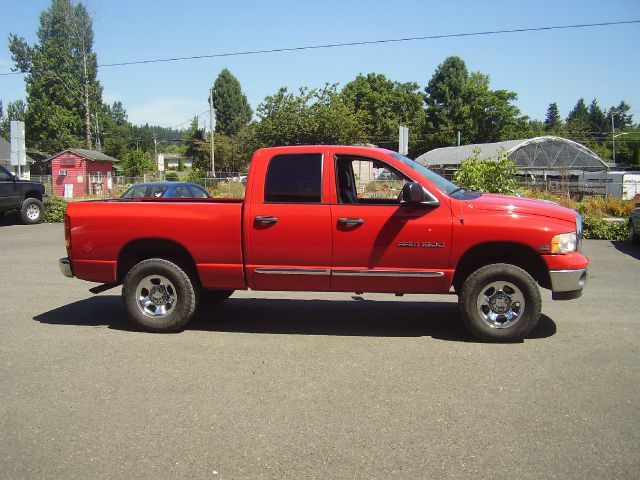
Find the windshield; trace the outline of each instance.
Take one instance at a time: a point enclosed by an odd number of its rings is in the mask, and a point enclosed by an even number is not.
[[[449,195],[463,191],[463,189],[432,171],[426,167],[409,158],[392,151],[391,156],[413,169],[433,183],[446,193]]]

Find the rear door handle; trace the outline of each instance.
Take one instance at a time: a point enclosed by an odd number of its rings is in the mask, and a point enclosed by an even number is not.
[[[338,223],[341,225],[350,226],[360,225],[364,224],[364,220],[359,218],[346,218],[342,217],[338,219]]]
[[[264,224],[273,224],[277,222],[279,218],[272,216],[256,216],[255,219],[256,222]]]

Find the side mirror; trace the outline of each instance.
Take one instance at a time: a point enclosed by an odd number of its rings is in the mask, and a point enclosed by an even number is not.
[[[416,204],[435,206],[439,206],[439,201],[425,190],[422,185],[416,182],[406,182],[402,188],[401,199],[403,203],[415,205]]]

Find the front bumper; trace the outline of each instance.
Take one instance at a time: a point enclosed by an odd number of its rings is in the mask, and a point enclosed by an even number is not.
[[[582,290],[587,281],[587,271],[586,267],[581,269],[567,270],[553,270],[549,271],[551,283],[552,297],[555,300],[568,300],[578,298],[582,295]]]
[[[71,265],[70,261],[68,257],[64,257],[64,258],[59,259],[59,267],[62,274],[67,277],[71,278],[75,277],[74,276],[72,272]]]

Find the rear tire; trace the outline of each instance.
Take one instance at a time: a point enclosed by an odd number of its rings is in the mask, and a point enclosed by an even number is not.
[[[628,227],[628,241],[633,244],[635,244],[640,243],[640,235],[639,235],[635,232],[633,224],[631,220],[629,220]]]
[[[20,218],[23,224],[36,224],[41,223],[44,215],[44,206],[41,201],[35,198],[28,198],[24,200],[20,209]]]
[[[191,279],[188,274],[177,265],[169,261],[158,258],[143,260],[133,267],[124,278],[122,293],[126,311],[129,318],[134,324],[145,331],[161,333],[172,332],[179,330],[192,318],[197,306],[197,296]]]
[[[520,268],[510,264],[499,263],[484,266],[474,272],[464,281],[459,299],[459,308],[463,323],[469,332],[477,338],[486,341],[512,341],[524,339],[537,325],[541,312],[541,298],[537,283],[527,272]]]

